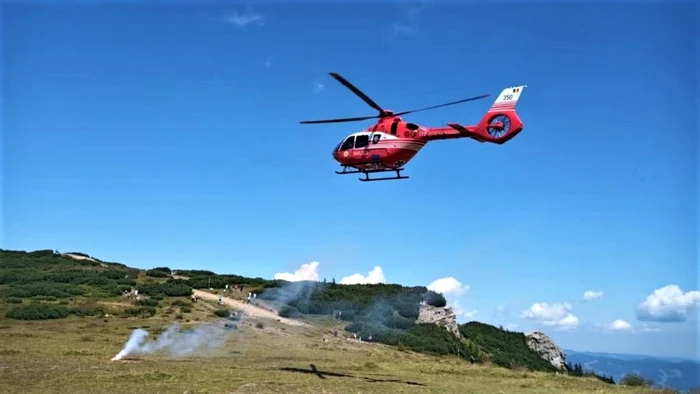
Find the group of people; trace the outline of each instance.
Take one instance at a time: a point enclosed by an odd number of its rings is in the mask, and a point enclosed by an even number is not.
[[[249,292],[247,298],[247,303],[249,303],[250,304],[252,300],[255,300],[257,295],[258,294]]]
[[[233,291],[241,292],[243,291],[243,287],[242,285],[234,284],[229,287],[229,285],[225,285],[224,293],[227,293],[228,291],[235,292]]]
[[[223,292],[225,294],[229,292],[233,292],[235,291],[242,292],[243,286],[240,286],[236,284],[229,287],[229,285],[225,285],[225,288]],[[247,300],[246,303],[251,303],[256,299],[257,295],[256,293],[249,292],[247,296]],[[218,299],[219,304],[223,306],[223,297],[221,294]]]

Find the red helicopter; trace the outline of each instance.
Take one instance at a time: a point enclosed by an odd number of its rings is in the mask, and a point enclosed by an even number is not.
[[[343,171],[336,171],[336,174],[346,174],[363,173],[366,177],[360,181],[373,181],[403,179],[410,178],[400,174],[406,165],[429,141],[460,138],[472,138],[482,143],[487,142],[502,144],[514,137],[523,129],[523,124],[516,112],[516,105],[523,90],[527,85],[505,88],[500,94],[477,125],[465,126],[455,123],[448,123],[448,127],[426,127],[402,120],[399,116],[412,113],[485,98],[488,94],[423,108],[395,113],[378,105],[366,95],[337,73],[328,73],[335,79],[353,92],[380,114],[371,116],[308,121],[302,121],[301,124],[333,123],[359,121],[378,118],[378,122],[364,130],[347,136],[333,151],[332,156],[343,167]],[[390,172],[396,171],[396,177],[369,178],[369,173]]]

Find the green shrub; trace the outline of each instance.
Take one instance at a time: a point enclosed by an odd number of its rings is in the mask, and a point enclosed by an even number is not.
[[[390,328],[395,328],[403,330],[407,330],[414,326],[415,319],[411,319],[403,317],[398,314],[392,316],[388,319],[387,326]]]
[[[28,304],[16,307],[7,311],[5,317],[18,320],[39,320],[58,319],[67,317],[69,314],[69,309],[62,305],[36,303]]]
[[[644,387],[648,387],[653,385],[653,381],[646,378],[638,374],[634,373],[631,373],[626,375],[620,380],[620,384],[627,386]]]
[[[20,304],[23,302],[22,298],[14,297],[8,297],[6,300],[7,303],[14,304]]]
[[[506,331],[494,326],[488,324],[477,322],[470,322],[459,326],[460,333],[465,337],[476,344],[488,354],[490,359],[495,364],[507,368],[516,368],[521,367],[539,371],[548,371],[552,372],[556,370],[550,363],[543,359],[527,345],[527,339],[523,333]]]
[[[135,305],[157,307],[159,306],[159,301],[155,299],[151,298],[147,298],[145,299],[141,299],[134,302]]]
[[[128,285],[113,284],[107,287],[108,294],[115,296],[119,296],[123,294],[125,292],[131,291],[131,287],[132,286]]]
[[[296,318],[300,316],[301,314],[298,309],[292,306],[284,306],[278,311],[278,315],[281,317],[288,318]]]
[[[448,354],[458,355],[463,358],[473,357],[478,360],[481,356],[467,347],[465,343],[460,340],[444,328],[433,324],[416,324],[407,333],[400,338],[400,342],[409,349],[414,351],[419,352],[437,355],[450,355]]]
[[[214,316],[215,315],[222,318],[226,318],[230,316],[231,312],[229,310],[219,309],[218,309],[213,312]]]
[[[76,306],[69,308],[69,313],[76,316],[100,316],[106,314],[106,308],[101,305],[92,304],[88,305],[84,305]]]
[[[442,294],[434,292],[435,291],[428,291],[426,294],[426,299],[425,297],[426,304],[436,307],[442,307],[446,306],[446,300]]]
[[[146,272],[146,276],[151,277],[161,278],[165,278],[170,276],[169,272],[166,272],[158,270],[147,270]]]
[[[49,296],[57,298],[68,298],[73,296],[82,295],[85,293],[84,289],[76,285],[60,283],[39,282],[37,283],[30,283],[24,284],[20,287],[14,286],[6,290],[9,297],[28,298],[40,296]]]
[[[185,281],[170,279],[164,283],[153,283],[140,285],[135,288],[141,293],[149,295],[164,294],[171,297],[178,296],[190,296],[192,293],[192,287]]]
[[[139,307],[127,309],[125,312],[126,315],[135,316],[147,317],[151,317],[155,315],[156,313],[156,309],[155,307],[145,306],[139,306]]]

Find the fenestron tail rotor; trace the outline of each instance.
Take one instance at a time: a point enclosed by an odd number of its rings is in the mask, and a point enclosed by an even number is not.
[[[337,73],[331,72],[330,75],[354,93],[370,106],[378,111],[379,115],[347,118],[340,118],[324,120],[300,121],[301,124],[337,123],[344,122],[361,121],[371,119],[378,119],[389,116],[397,116],[443,107],[480,99],[488,97],[490,94],[486,94],[472,97],[443,104],[395,113],[384,109],[356,87]]]

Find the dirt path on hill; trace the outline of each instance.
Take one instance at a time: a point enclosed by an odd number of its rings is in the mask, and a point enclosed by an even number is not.
[[[226,305],[244,311],[247,315],[260,318],[273,319],[289,325],[300,326],[309,326],[306,323],[299,321],[278,316],[276,313],[259,307],[226,297],[223,297],[223,301]],[[203,299],[218,302],[219,295],[200,290],[193,290],[194,294]]]

